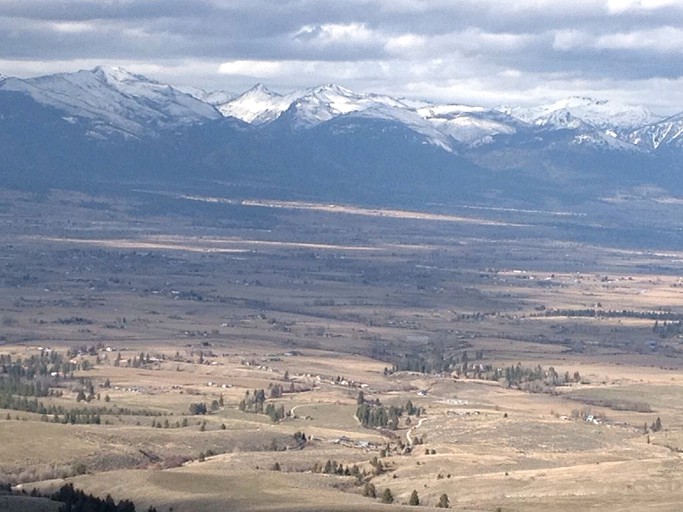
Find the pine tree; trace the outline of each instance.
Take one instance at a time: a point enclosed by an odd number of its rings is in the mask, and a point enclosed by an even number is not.
[[[450,507],[450,503],[447,493],[446,495],[445,493],[440,496],[439,501],[436,506],[438,508],[448,508]]]
[[[369,482],[365,484],[363,492],[363,496],[369,497],[372,498],[376,498],[377,496],[376,489],[374,485]]]
[[[420,502],[418,494],[416,490],[413,490],[410,497],[408,504],[412,506],[416,506],[420,504]]]
[[[381,498],[381,502],[389,504],[394,502],[394,498],[392,493],[390,489],[386,488],[383,492]]]

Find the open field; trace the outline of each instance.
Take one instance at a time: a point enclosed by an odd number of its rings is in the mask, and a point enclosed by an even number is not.
[[[226,200],[139,192],[126,198],[55,192],[42,196],[0,190],[0,404],[1,482],[46,492],[68,482],[91,494],[134,500],[138,508],[180,512],[224,510],[404,510],[414,489],[422,506],[435,507],[444,493],[455,510],[477,511],[599,509],[604,511],[679,510],[683,499],[683,253],[662,248],[601,245],[574,235],[581,220],[568,212],[508,212],[477,210],[427,213],[247,198]],[[0,495],[0,510],[51,510],[51,503]],[[392,505],[364,495],[370,484],[395,496]]]

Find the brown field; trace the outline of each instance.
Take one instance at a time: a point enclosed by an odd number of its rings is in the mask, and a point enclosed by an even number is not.
[[[0,191],[0,353],[14,361],[54,351],[71,357],[72,372],[47,379],[60,396],[39,397],[41,404],[64,411],[89,410],[99,415],[100,424],[62,423],[63,417],[12,408],[0,410],[0,476],[3,483],[46,492],[68,482],[95,495],[134,500],[140,511],[152,505],[160,511],[270,510],[274,511],[405,510],[412,490],[417,490],[422,506],[434,507],[444,492],[456,511],[529,510],[678,511],[683,500],[683,333],[676,322],[683,318],[683,253],[607,246],[556,234],[549,219],[531,211],[508,221],[481,211],[473,216],[256,199],[213,200],[199,196],[139,195],[127,199],[56,192],[44,196]],[[422,411],[419,417],[402,414],[395,429],[364,427],[355,416],[360,391],[367,401],[400,408],[409,400]],[[259,388],[266,391],[266,404],[284,408],[286,418],[273,422],[267,415],[240,411],[239,401]],[[56,510],[52,502],[0,494],[0,510]],[[518,365],[530,371],[541,366],[538,380],[507,386],[504,369]],[[393,491],[393,505],[362,495],[365,483]],[[365,476],[323,474],[317,470],[332,460]],[[444,371],[392,367],[412,361],[432,363],[453,361]],[[90,382],[95,390],[91,401],[77,401],[78,393]],[[190,404],[207,404],[208,414],[190,414]],[[183,203],[182,213],[173,213],[166,204]],[[562,381],[548,384],[551,366]],[[296,443],[296,432],[306,433],[306,443]],[[269,395],[274,386],[282,386],[282,396]],[[374,457],[382,463],[383,471],[374,472]],[[661,431],[650,428],[660,417]]]

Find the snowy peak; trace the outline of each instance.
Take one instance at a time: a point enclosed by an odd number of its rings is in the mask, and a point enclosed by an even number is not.
[[[73,73],[63,73],[28,79],[10,78],[0,83],[0,89],[27,94],[37,102],[60,110],[91,125],[92,136],[105,136],[111,133],[117,133],[126,137],[136,137],[156,135],[158,130],[171,129],[220,117],[219,113],[210,105],[172,87],[128,72],[120,68],[97,67],[91,70],[84,70]]]
[[[619,132],[630,131],[661,120],[661,118],[643,107],[605,100],[597,100],[585,97],[570,97],[550,104],[531,108],[515,107],[504,107],[500,110],[527,123],[547,126],[551,126],[556,120],[558,128],[572,127],[580,122],[602,130],[613,130]]]
[[[337,86],[320,86],[306,91],[292,103],[288,110],[288,116],[295,127],[301,128],[313,126],[329,120],[335,117],[364,109],[361,96]]]
[[[306,90],[297,98],[288,111],[288,116],[295,127],[302,128],[311,127],[343,115],[371,110],[378,112],[387,112],[384,108],[397,109],[414,112],[414,110],[399,100],[387,96],[372,94],[360,94],[336,85],[327,84]]]
[[[284,96],[270,91],[262,84],[257,84],[253,88],[231,100],[216,106],[223,116],[230,117],[234,117],[248,123],[257,125],[267,123],[276,119],[285,111],[289,108],[291,104],[297,97],[296,93]]]
[[[267,95],[269,96],[273,95],[277,95],[268,90],[266,86],[262,83],[258,83],[250,89],[246,94],[250,93],[253,94]]]
[[[359,94],[338,85],[326,84],[283,95],[270,91],[261,83],[239,96],[217,107],[224,116],[232,116],[251,124],[266,124],[279,118],[287,111],[286,117],[295,128],[311,127],[339,116],[360,111],[379,105],[384,105],[399,108],[409,108],[399,100],[385,96],[370,94]]]
[[[496,136],[501,134],[512,135],[525,124],[507,114],[491,109],[473,106],[452,104],[448,105],[431,105],[418,108],[417,112],[439,130],[461,143],[468,145],[476,145],[489,142]]]
[[[81,71],[81,73],[90,73],[92,74],[101,80],[111,85],[124,82],[130,82],[143,81],[152,82],[141,75],[135,75],[120,67],[97,66],[90,71]]]

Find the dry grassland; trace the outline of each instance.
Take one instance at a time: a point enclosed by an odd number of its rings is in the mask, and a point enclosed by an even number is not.
[[[50,415],[12,409],[0,410],[0,473],[5,482],[48,490],[70,481],[87,492],[135,500],[139,510],[190,512],[223,510],[322,511],[405,510],[412,490],[418,491],[422,507],[434,507],[445,492],[456,511],[578,511],[678,511],[683,500],[683,355],[678,320],[683,318],[683,255],[675,251],[607,247],[558,235],[552,220],[536,212],[517,213],[512,223],[478,210],[478,217],[261,200],[208,201],[206,197],[136,196],[126,200],[54,192],[46,198],[0,192],[1,220],[0,354],[25,361],[48,348],[70,357],[74,371],[49,382],[62,395],[38,398],[45,406],[67,411],[85,408],[99,415],[100,424],[63,424]],[[419,416],[401,415],[395,429],[364,428],[355,416],[360,391],[368,404],[403,407],[409,400],[422,411]],[[505,368],[540,369],[543,381],[552,367],[562,382],[538,387],[506,385]],[[239,403],[263,388],[266,402],[288,413],[282,421],[240,410]],[[0,510],[55,510],[44,502],[0,495]],[[159,200],[203,205],[203,213],[171,214]],[[362,495],[366,482],[395,495],[392,505]],[[335,461],[362,476],[322,474],[326,461]],[[408,363],[434,364],[450,360],[442,371],[408,367]],[[90,382],[95,390],[91,401],[77,401],[78,392]],[[209,414],[190,414],[191,404],[206,404]],[[658,417],[663,429],[651,429]],[[294,437],[303,431],[306,443]]]

